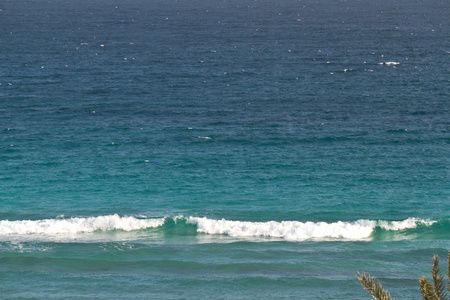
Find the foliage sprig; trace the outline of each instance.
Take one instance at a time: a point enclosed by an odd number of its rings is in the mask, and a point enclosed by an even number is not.
[[[444,281],[444,277],[441,272],[439,262],[437,255],[433,257],[432,271],[431,272],[433,284],[430,283],[424,276],[419,279],[421,295],[423,300],[448,300],[445,286],[447,286],[448,293],[450,293],[450,250],[447,257],[447,275],[448,279]],[[358,273],[356,276],[363,288],[369,292],[374,300],[394,300],[387,291],[383,290],[381,283],[369,274],[363,273]]]

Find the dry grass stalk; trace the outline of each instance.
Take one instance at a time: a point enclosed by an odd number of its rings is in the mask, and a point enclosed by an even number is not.
[[[429,282],[424,276],[419,280],[421,293],[424,300],[447,300],[448,298],[447,294],[445,290],[445,281],[440,269],[438,257],[435,255],[433,258],[432,272],[432,277],[434,285]],[[391,298],[388,292],[383,290],[380,282],[376,281],[373,277],[368,274],[364,273],[358,273],[357,277],[361,284],[363,288],[370,292],[374,300],[396,300],[393,298]],[[447,259],[448,259],[447,268],[447,274],[448,278],[446,282],[448,291],[450,294],[450,250]]]
[[[447,286],[448,291],[450,294],[450,251],[449,251],[447,259]]]
[[[370,294],[371,293],[374,300],[396,300],[393,298],[391,298],[390,294],[386,291],[384,291],[380,282],[379,281],[375,281],[374,277],[373,277],[368,274],[364,273],[363,274],[357,273],[357,277],[361,284],[363,288],[367,290]]]
[[[420,280],[419,278],[421,292],[423,300],[436,300],[438,299],[435,293],[434,288],[427,280],[424,275]]]
[[[433,258],[432,273],[431,271],[434,284],[434,290],[436,297],[437,300],[443,300],[447,299],[447,297],[445,291],[445,287],[444,278],[440,271],[439,261],[437,256],[436,254]]]

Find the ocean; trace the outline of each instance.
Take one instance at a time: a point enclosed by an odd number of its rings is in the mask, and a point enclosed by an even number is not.
[[[444,270],[450,243],[449,159],[450,155],[449,69],[450,37],[449,1],[437,0],[202,0],[0,0],[0,299],[371,299],[355,277],[358,272],[370,272],[396,299],[420,299],[419,277],[430,276],[432,256],[438,254]]]

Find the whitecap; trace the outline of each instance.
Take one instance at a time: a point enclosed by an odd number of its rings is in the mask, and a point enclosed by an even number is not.
[[[10,221],[6,220],[0,221],[0,235],[30,235],[43,234],[47,235],[64,234],[71,234],[84,233],[98,231],[118,230],[129,231],[157,227],[161,226],[164,222],[164,218],[154,219],[139,219],[131,216],[123,217],[116,214],[111,215],[83,218],[73,218],[63,219],[59,218],[55,219],[32,220]]]
[[[379,220],[377,225],[381,228],[387,230],[401,230],[415,228],[419,225],[423,225],[430,226],[437,222],[437,221],[426,220],[414,218],[408,218],[408,219],[401,221],[383,221]]]
[[[371,240],[371,236],[377,227],[384,230],[397,231],[414,228],[420,225],[430,226],[438,221],[435,221],[411,218],[402,221],[366,220],[359,220],[351,222],[347,222],[339,221],[330,223],[324,222],[274,221],[264,222],[232,221],[223,219],[219,220],[215,220],[206,218],[190,217],[187,222],[197,225],[197,232],[215,235],[225,235],[233,237],[251,237],[278,238],[293,241],[316,240],[355,240],[353,241]]]
[[[353,222],[336,222],[332,223],[320,222],[309,222],[287,221],[275,222],[277,221],[261,222],[231,221],[223,219],[219,220],[213,220],[205,217],[201,218],[190,217],[188,221],[197,225],[197,231],[202,233],[227,235],[233,237],[262,237],[279,238],[289,240],[301,241],[306,240],[327,240],[334,239],[357,240],[364,240],[369,238],[376,225],[376,221],[366,220],[360,220]]]
[[[176,223],[181,219],[185,220],[190,224],[196,225],[198,233],[202,233],[210,235],[224,235],[237,238],[271,238],[295,241],[315,240],[320,241],[334,240],[355,241],[366,241],[372,239],[372,235],[376,230],[397,231],[411,229],[420,226],[431,226],[438,221],[409,218],[401,221],[371,220],[358,220],[350,222],[339,221],[335,222],[287,221],[270,221],[264,222],[236,221],[223,219],[217,220],[204,217],[186,217],[180,216],[164,218],[148,218],[142,215],[136,216],[121,216],[115,214],[111,215],[84,218],[80,217],[65,218],[63,214],[54,219],[9,221],[5,220],[0,221],[0,239],[14,241],[41,239],[71,240],[81,238],[81,234],[85,234],[97,232],[105,232],[115,230],[127,232],[164,226],[165,222],[172,219]],[[90,236],[83,235],[88,241]]]

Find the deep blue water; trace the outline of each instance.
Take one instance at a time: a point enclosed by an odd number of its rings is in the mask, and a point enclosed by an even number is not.
[[[0,298],[135,299],[360,299],[366,296],[354,274],[365,271],[379,278],[395,298],[420,299],[418,278],[429,273],[434,253],[444,260],[450,247],[449,159],[450,155],[449,70],[449,3],[437,0],[347,1],[248,1],[96,0],[86,1],[0,0],[0,283]]]

